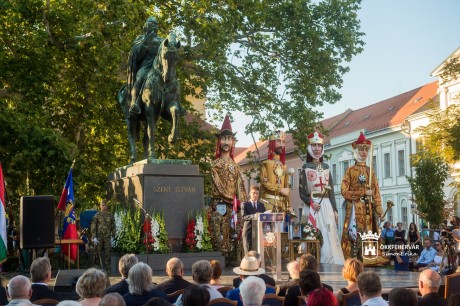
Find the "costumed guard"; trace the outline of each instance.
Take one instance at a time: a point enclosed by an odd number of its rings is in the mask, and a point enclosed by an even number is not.
[[[363,258],[363,263],[368,266],[377,265],[383,265],[388,263],[388,259],[378,255],[371,258],[362,255],[362,243],[359,243],[361,233],[367,235],[369,232],[378,234],[378,226],[379,218],[383,217],[380,192],[377,179],[374,172],[365,163],[370,150],[372,157],[371,141],[366,139],[362,131],[358,139],[352,143],[356,164],[348,168],[342,180],[341,187],[341,192],[346,201],[346,213],[342,237],[342,248],[345,258],[357,257],[358,258]]]
[[[301,199],[309,208],[309,223],[320,230],[323,238],[323,243],[321,247],[321,263],[339,264],[344,265],[344,258],[340,243],[337,227],[338,214],[334,194],[332,176],[329,169],[329,165],[323,162],[324,146],[323,148],[324,141],[323,137],[319,132],[315,132],[308,135],[307,161],[303,166],[299,181],[299,194]]]
[[[221,239],[222,231],[221,229],[223,216],[218,212],[217,211],[217,202],[213,201],[210,206],[207,210],[206,214],[208,219],[208,224],[209,224],[211,229],[213,230],[210,231],[211,241],[213,251],[220,251],[221,249]]]
[[[274,131],[269,139],[269,144],[268,159],[263,161],[261,165],[260,171],[261,189],[260,196],[261,202],[272,205],[266,209],[271,209],[275,212],[282,211],[295,215],[289,201],[290,192],[289,183],[289,174],[285,165],[285,133],[280,131]]]
[[[239,236],[241,226],[236,227],[238,215],[237,214],[237,203],[246,201],[246,194],[241,176],[240,170],[238,165],[234,160],[235,135],[232,131],[230,120],[228,115],[226,115],[219,134],[216,134],[217,140],[215,159],[211,164],[212,168],[213,187],[212,190],[213,198],[217,204],[217,211],[223,215],[221,228],[222,230],[222,240],[221,251],[228,260],[232,249],[230,244],[231,226],[233,225],[235,231],[234,236]],[[211,223],[211,228],[215,227]]]
[[[97,252],[101,260],[103,267],[107,273],[110,273],[111,265],[111,241],[115,234],[115,220],[113,214],[110,212],[108,210],[107,202],[103,199],[100,204],[100,211],[96,214],[92,220],[91,227],[92,240],[96,247]]]

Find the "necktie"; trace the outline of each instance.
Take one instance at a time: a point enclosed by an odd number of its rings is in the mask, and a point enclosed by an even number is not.
[[[255,210],[256,212],[257,210],[257,206],[256,202],[253,202],[253,206]]]

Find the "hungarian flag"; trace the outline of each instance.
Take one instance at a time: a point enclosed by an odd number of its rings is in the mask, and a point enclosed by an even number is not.
[[[5,204],[5,188],[2,167],[0,163],[0,239],[0,263],[6,262],[7,258],[7,242],[6,227]]]
[[[73,186],[72,167],[69,172],[65,186],[58,205],[58,210],[65,210],[65,215],[63,225],[63,235],[62,239],[78,239],[77,231],[76,226],[76,219]],[[62,246],[62,252],[65,256],[70,257],[71,260],[76,260],[77,252],[77,244],[70,244],[70,255],[68,245],[64,244]],[[61,208],[62,205],[64,209]]]
[[[231,219],[231,227],[235,230],[238,222],[238,217],[237,210],[239,205],[239,201],[236,196],[237,195],[234,195],[233,200],[233,205]]]

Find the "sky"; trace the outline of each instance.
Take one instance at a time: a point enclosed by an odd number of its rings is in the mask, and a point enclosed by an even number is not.
[[[363,0],[358,16],[361,21],[361,32],[365,33],[363,39],[365,43],[363,52],[353,58],[349,64],[350,70],[343,78],[343,87],[339,90],[343,98],[333,105],[327,104],[317,110],[323,112],[324,119],[340,114],[349,108],[356,110],[419,87],[437,79],[430,76],[432,71],[460,46],[460,0]],[[233,132],[237,131],[238,147],[246,147],[252,145],[252,138],[244,133],[244,126],[251,120],[234,111],[233,117],[237,118],[237,122],[232,123]]]

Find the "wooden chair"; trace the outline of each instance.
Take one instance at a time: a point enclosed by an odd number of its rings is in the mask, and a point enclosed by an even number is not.
[[[56,305],[60,302],[58,301],[53,299],[47,298],[43,298],[45,299],[40,299],[33,302],[33,304],[40,305]]]
[[[460,292],[460,272],[458,273],[454,273],[445,277],[445,291],[444,298],[447,299],[453,294],[458,293]]]
[[[362,304],[360,298],[358,289],[354,291],[347,294],[343,294],[342,297],[342,306],[359,306]]]
[[[297,296],[298,306],[306,306],[306,303],[303,297],[304,296]]]
[[[180,295],[184,293],[185,289],[181,289],[179,290],[178,290],[172,293],[168,294],[167,295],[168,301],[172,304],[174,304],[177,300],[177,299]]]
[[[285,298],[272,293],[268,294],[265,294],[263,300],[262,304],[264,305],[275,306],[284,306],[284,302]]]
[[[218,298],[213,300],[207,305],[210,306],[237,306],[238,302],[237,301],[233,301],[229,299],[225,298]]]
[[[222,286],[224,287],[217,288],[217,292],[218,291],[223,295],[221,296],[226,297],[226,295],[229,290],[233,290],[235,288],[228,286]]]

